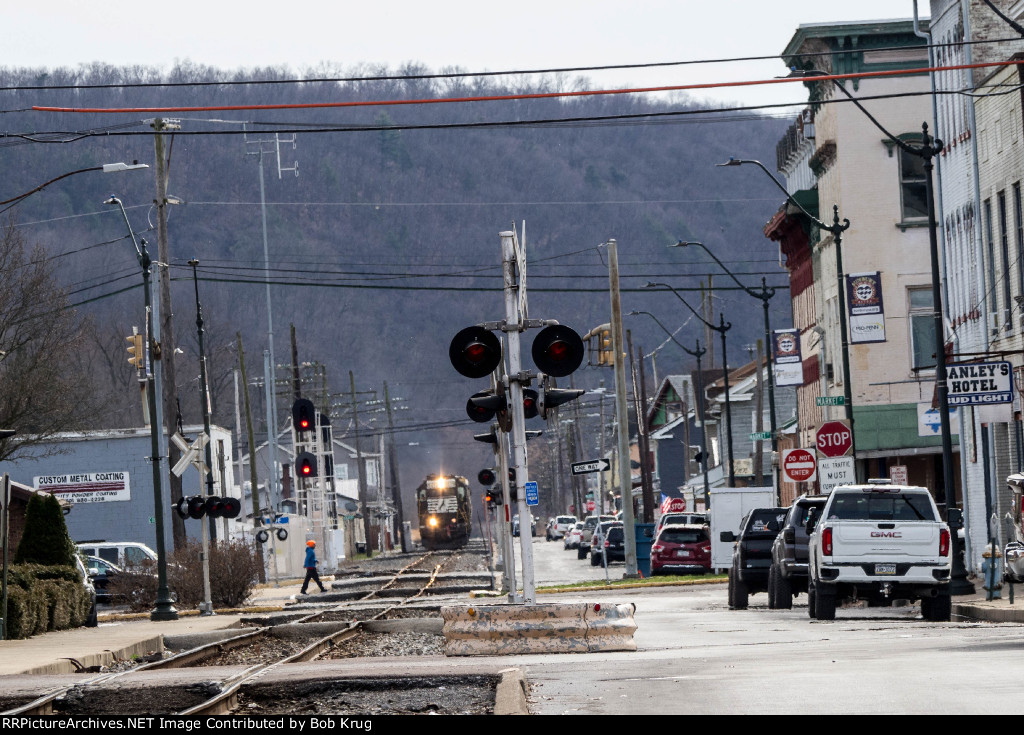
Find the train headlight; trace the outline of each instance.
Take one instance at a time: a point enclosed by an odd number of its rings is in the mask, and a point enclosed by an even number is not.
[[[427,520],[428,526],[435,529],[438,525],[438,520],[436,516],[430,516]]]

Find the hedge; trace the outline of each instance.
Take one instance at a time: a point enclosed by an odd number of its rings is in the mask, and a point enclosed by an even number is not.
[[[27,638],[37,634],[82,626],[90,613],[92,601],[76,569],[72,567],[33,565],[14,565],[9,569],[7,622],[5,635],[8,639]]]

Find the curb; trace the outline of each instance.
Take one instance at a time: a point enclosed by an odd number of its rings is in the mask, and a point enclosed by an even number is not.
[[[652,582],[633,584],[604,584],[593,586],[564,588],[566,587],[537,589],[536,594],[554,594],[584,591],[611,591],[625,589],[647,589],[659,587],[673,587],[718,584],[726,583],[727,579],[718,577],[709,579],[699,579],[670,582]]]
[[[997,607],[969,604],[961,604],[953,603],[953,616],[965,619],[999,623],[1024,623],[1024,609],[1017,610],[1013,608]]]
[[[527,701],[527,685],[521,669],[508,669],[500,672],[501,678],[496,689],[494,715],[526,715],[530,714]]]

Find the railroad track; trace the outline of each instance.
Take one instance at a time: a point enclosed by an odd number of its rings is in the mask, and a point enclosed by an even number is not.
[[[374,614],[354,620],[343,627],[316,638],[296,651],[291,651],[268,662],[262,662],[227,675],[211,693],[198,703],[178,709],[170,714],[194,716],[228,714],[238,706],[238,694],[246,687],[283,666],[315,660],[338,645],[359,635],[366,623],[385,618],[396,610],[421,597],[434,587],[439,574],[458,560],[460,553],[442,555],[432,550],[417,557],[391,575],[381,584],[355,601],[366,602],[393,588],[412,572],[423,573],[429,570],[429,578],[411,593],[387,604]],[[160,670],[182,669],[201,666],[236,649],[261,646],[271,640],[275,625],[264,625],[226,639],[199,646],[168,658],[148,663],[126,671],[101,674],[50,690],[35,700],[1,713],[5,716],[52,714],[59,699],[71,696],[76,700],[88,698],[90,694],[124,686]],[[317,610],[289,622],[286,627],[296,630],[305,625],[319,623],[326,626],[325,618],[347,611],[350,600],[323,610]],[[147,700],[147,706],[152,706],[152,700]],[[116,714],[135,714],[130,711]]]

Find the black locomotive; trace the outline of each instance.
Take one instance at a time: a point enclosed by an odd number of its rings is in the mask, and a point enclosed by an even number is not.
[[[467,543],[472,531],[472,510],[469,483],[465,477],[450,475],[428,475],[424,482],[418,487],[416,492],[420,537],[423,547],[428,550],[461,548]]]

